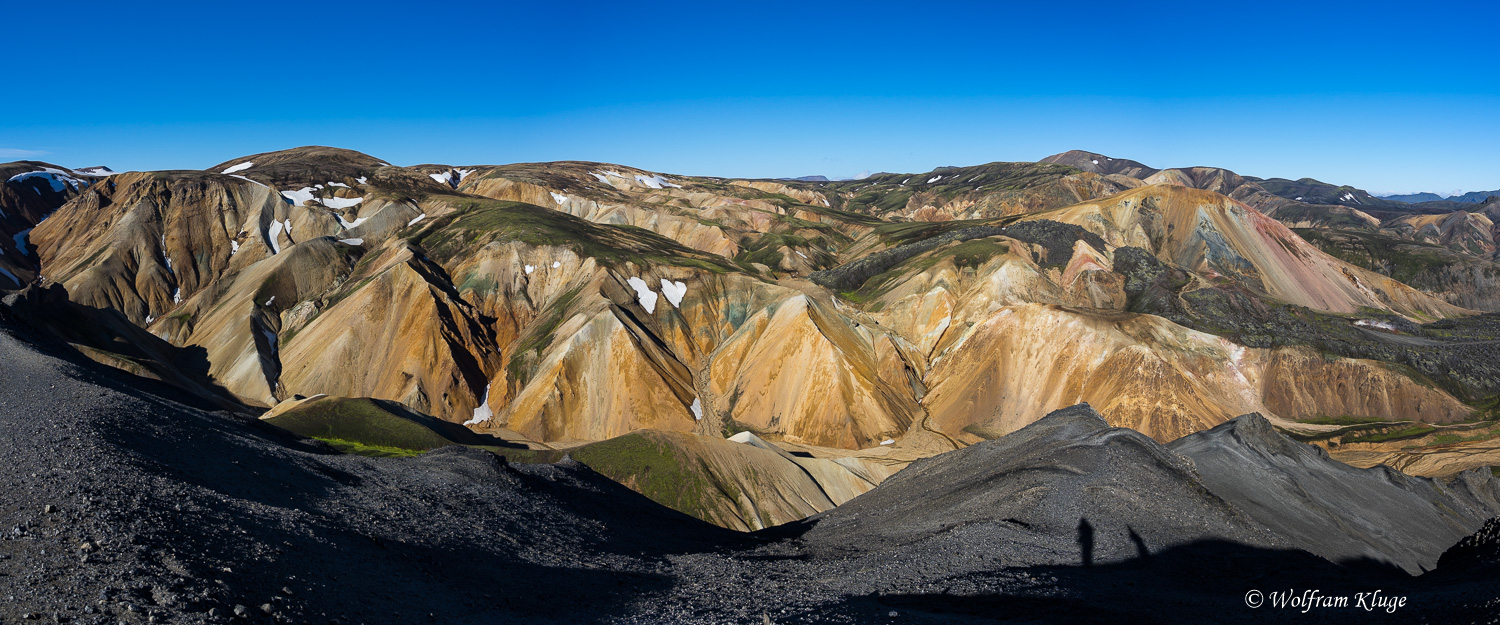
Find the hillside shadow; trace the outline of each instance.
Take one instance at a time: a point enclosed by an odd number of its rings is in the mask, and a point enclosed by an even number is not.
[[[116,376],[88,376],[89,381],[118,390],[140,390],[199,409],[245,411],[247,407],[212,378],[206,349],[200,346],[176,346],[135,325],[118,310],[93,307],[70,301],[65,289],[58,284],[43,288],[35,285],[7,296],[1,306],[16,330],[25,332],[25,340],[55,356],[81,366],[80,370],[90,372],[103,367],[120,375]],[[84,349],[92,350],[122,366],[102,365],[85,353]],[[148,372],[157,379],[125,370],[131,367]]]
[[[972,594],[893,594],[868,596],[850,603],[870,602],[869,609],[916,613],[933,618],[987,622],[1114,623],[1257,622],[1305,616],[1295,609],[1249,608],[1245,602],[1246,592],[1316,589],[1325,595],[1350,595],[1380,587],[1392,593],[1417,587],[1415,579],[1393,565],[1372,560],[1357,560],[1336,564],[1300,550],[1266,549],[1228,541],[1205,539],[1152,553],[1139,541],[1135,557],[1117,562],[1091,562],[1086,555],[1080,565],[1027,567],[967,575],[951,581],[962,587],[997,588],[995,592]],[[1317,622],[1342,619],[1363,622],[1389,614],[1347,610],[1339,612],[1327,611],[1314,615]],[[1081,523],[1079,535],[1080,549],[1084,549],[1086,534]]]

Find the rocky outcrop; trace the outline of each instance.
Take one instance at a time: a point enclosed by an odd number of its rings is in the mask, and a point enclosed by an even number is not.
[[[1329,458],[1322,449],[1293,441],[1276,432],[1265,418],[1251,413],[1209,430],[1187,436],[1170,444],[1167,448],[1191,459],[1205,487],[1303,549],[1334,561],[1368,560],[1393,564],[1414,575],[1433,568],[1447,546],[1477,530],[1488,519],[1500,513],[1500,481],[1477,473],[1451,486],[1428,478],[1411,477],[1386,467],[1357,469]]]

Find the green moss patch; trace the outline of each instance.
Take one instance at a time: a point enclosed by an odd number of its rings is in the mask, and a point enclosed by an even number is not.
[[[461,426],[414,413],[393,402],[363,398],[322,398],[309,401],[265,422],[308,437],[377,449],[396,449],[419,452],[459,443],[467,429]]]

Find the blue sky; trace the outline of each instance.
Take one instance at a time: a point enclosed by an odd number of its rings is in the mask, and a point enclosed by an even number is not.
[[[30,12],[33,26],[9,30],[0,47],[14,63],[0,108],[0,159],[35,158],[72,166],[103,164],[119,169],[202,168],[245,154],[310,144],[351,147],[397,164],[598,160],[675,173],[733,176],[852,175],[863,170],[908,172],[1002,160],[1033,160],[1068,149],[1086,149],[1158,166],[1217,165],[1255,176],[1312,177],[1379,191],[1500,189],[1500,65],[1485,30],[1500,14],[1490,3],[1196,3],[1182,7],[1120,3],[865,3],[804,5],[790,2],[656,4],[544,2],[422,5],[418,3],[157,3],[151,6],[69,3],[65,20]]]

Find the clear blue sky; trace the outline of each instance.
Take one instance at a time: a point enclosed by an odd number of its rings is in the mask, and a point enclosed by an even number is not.
[[[36,158],[75,167],[102,163],[118,169],[201,168],[245,154],[316,143],[358,149],[397,164],[470,164],[573,159],[607,161],[674,173],[737,176],[852,175],[862,170],[907,172],[1001,160],[1030,160],[1077,147],[1158,166],[1218,165],[1254,176],[1312,177],[1379,191],[1500,189],[1500,54],[1494,46],[1495,3],[1195,3],[1179,8],[1162,3],[1025,2],[859,3],[811,6],[796,2],[714,3],[320,3],[306,2],[160,3],[140,9],[118,1],[9,9],[1,49],[12,62],[0,108],[0,160]]]

